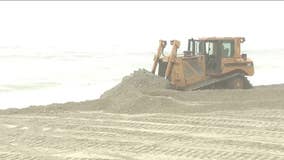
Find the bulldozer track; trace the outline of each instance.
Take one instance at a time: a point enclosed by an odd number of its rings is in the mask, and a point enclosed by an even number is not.
[[[239,111],[239,115],[232,111],[216,112],[184,115],[162,114],[127,115],[119,114],[109,114],[97,112],[78,112],[62,113],[54,115],[36,115],[30,114],[0,115],[0,159],[15,160],[13,159],[34,160],[40,159],[79,160],[104,159],[181,159],[240,159],[247,160],[251,159],[266,160],[279,160],[284,159],[284,125],[283,121],[284,117],[284,111],[278,110],[251,110],[247,111]]]
[[[202,81],[192,85],[185,88],[183,89],[186,90],[194,90],[209,89],[207,88],[214,89],[219,89],[230,88],[234,88],[233,86],[226,84],[233,81],[235,79],[240,77],[243,82],[243,87],[240,88],[243,89],[247,89],[252,88],[252,86],[248,79],[243,75],[245,74],[241,73],[236,72],[238,73],[233,73],[221,76],[222,77],[213,77],[206,79],[208,80]]]

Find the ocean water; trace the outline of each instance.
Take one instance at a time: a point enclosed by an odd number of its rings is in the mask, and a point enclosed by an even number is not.
[[[51,49],[42,51],[33,49],[13,48],[2,48],[0,50],[0,109],[11,108],[21,108],[33,105],[44,105],[54,103],[62,103],[72,101],[82,101],[96,99],[105,91],[119,83],[124,76],[128,75],[139,68],[151,69],[153,60],[154,52],[131,53],[118,51],[105,53],[89,52],[58,51]],[[283,68],[284,70],[284,50],[279,49],[277,50],[257,50],[245,51],[248,55],[248,57],[254,59],[255,71],[255,75],[249,79],[253,85],[258,85],[277,84],[284,83]]]
[[[268,49],[266,50],[255,50],[245,51],[245,53],[247,53],[249,58],[250,58],[254,61],[255,73],[252,77],[248,77],[250,81],[253,85],[259,85],[280,84],[284,84],[284,49]]]

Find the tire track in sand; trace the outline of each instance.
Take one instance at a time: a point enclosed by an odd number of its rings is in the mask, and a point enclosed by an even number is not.
[[[37,159],[77,159],[79,160],[88,159],[162,159],[168,156],[172,159],[257,159],[261,160],[284,159],[284,148],[283,144],[284,138],[283,125],[284,121],[268,121],[275,116],[275,119],[280,119],[284,117],[278,112],[263,110],[263,112],[259,111],[257,112],[252,111],[240,112],[235,117],[233,112],[223,112],[215,113],[179,115],[161,114],[130,115],[112,114],[93,112],[86,113],[82,112],[61,113],[54,115],[0,115],[0,137],[1,146],[0,159],[24,159],[28,160]],[[269,117],[266,113],[270,113]]]

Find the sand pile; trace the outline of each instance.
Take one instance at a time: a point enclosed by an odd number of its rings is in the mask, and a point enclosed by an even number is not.
[[[144,69],[139,69],[130,75],[123,78],[121,83],[116,86],[110,90],[105,92],[101,97],[102,98],[113,96],[117,96],[123,94],[121,95],[128,94],[130,91],[131,93],[136,92],[140,92],[144,90],[163,89],[165,89],[168,84],[168,81],[161,77],[153,75],[152,73]]]
[[[168,95],[160,95],[159,93],[163,92],[169,94],[176,91],[166,89],[168,85],[168,81],[163,78],[154,75],[148,71],[143,69],[140,69],[129,76],[124,77],[121,83],[116,86],[110,90],[105,92],[100,99],[95,102],[94,108],[108,112],[123,113],[141,113],[150,112],[148,113],[156,112],[160,112],[165,111],[171,108],[174,109],[175,103]]]

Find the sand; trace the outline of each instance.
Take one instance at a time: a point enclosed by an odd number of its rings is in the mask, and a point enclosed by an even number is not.
[[[253,160],[258,159],[264,160],[271,159],[284,159],[284,85],[259,86],[246,90],[213,90],[191,91],[179,91],[167,89],[167,81],[162,78],[153,75],[147,71],[141,69],[124,78],[121,83],[103,94],[100,99],[83,102],[72,102],[64,104],[54,104],[46,106],[35,106],[23,109],[10,109],[0,111],[0,159],[24,159],[28,160],[37,159],[49,159],[53,160],[70,159],[131,159],[211,159],[249,159]]]

